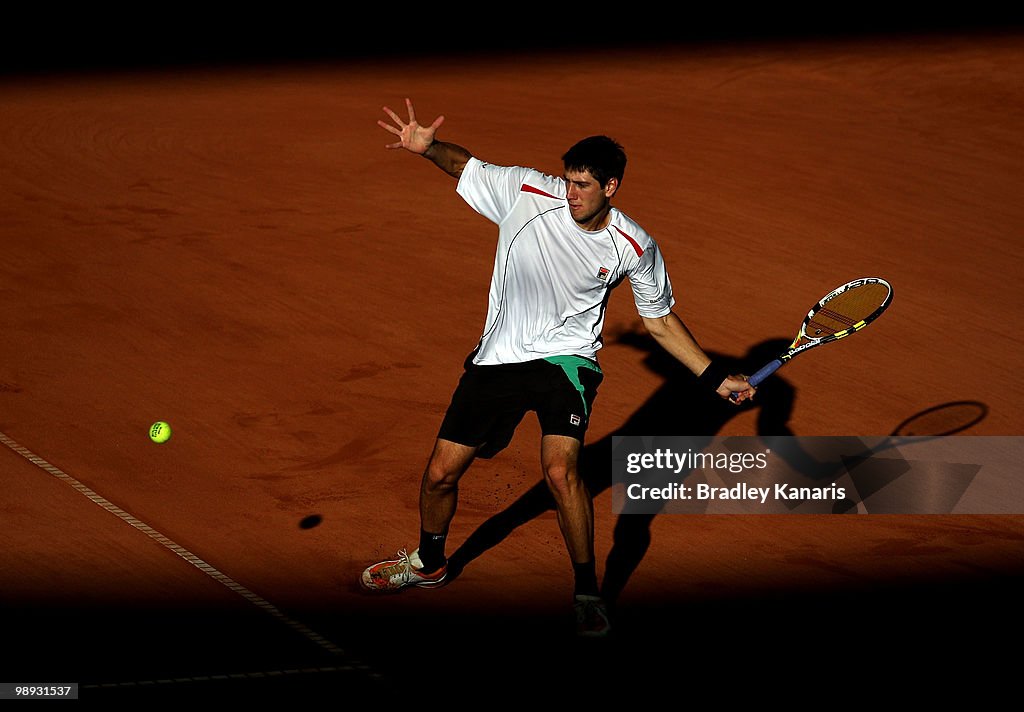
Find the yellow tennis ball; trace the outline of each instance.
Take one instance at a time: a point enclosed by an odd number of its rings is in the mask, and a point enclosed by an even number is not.
[[[161,421],[157,421],[149,428],[149,435],[152,441],[156,443],[163,443],[170,439],[172,433],[171,428],[167,422]]]

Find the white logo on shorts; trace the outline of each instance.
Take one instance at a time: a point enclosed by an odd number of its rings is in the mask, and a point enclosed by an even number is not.
[[[579,426],[581,422],[580,416],[575,414],[571,414],[569,419],[571,424],[575,426]]]

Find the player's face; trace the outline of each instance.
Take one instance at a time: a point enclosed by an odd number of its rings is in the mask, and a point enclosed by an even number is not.
[[[577,224],[585,229],[594,230],[603,227],[604,220],[610,208],[610,200],[617,186],[617,180],[613,178],[609,179],[603,189],[589,171],[576,171],[570,170],[565,172],[565,178],[567,190],[567,199],[571,215]]]

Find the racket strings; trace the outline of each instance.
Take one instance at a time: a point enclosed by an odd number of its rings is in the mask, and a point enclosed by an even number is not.
[[[841,293],[815,311],[809,318],[806,331],[809,336],[816,338],[831,336],[839,332],[848,331],[875,314],[886,301],[890,293],[889,287],[882,284],[868,283]]]

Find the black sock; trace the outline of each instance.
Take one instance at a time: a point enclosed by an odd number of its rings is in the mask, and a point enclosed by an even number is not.
[[[575,580],[574,591],[574,595],[590,595],[595,596],[599,595],[599,590],[596,575],[596,566],[594,560],[583,563],[573,563],[574,576]]]
[[[444,552],[447,533],[439,534],[433,534],[421,529],[419,552],[419,556],[423,564],[422,572],[428,574],[433,572],[445,565],[447,561]]]

